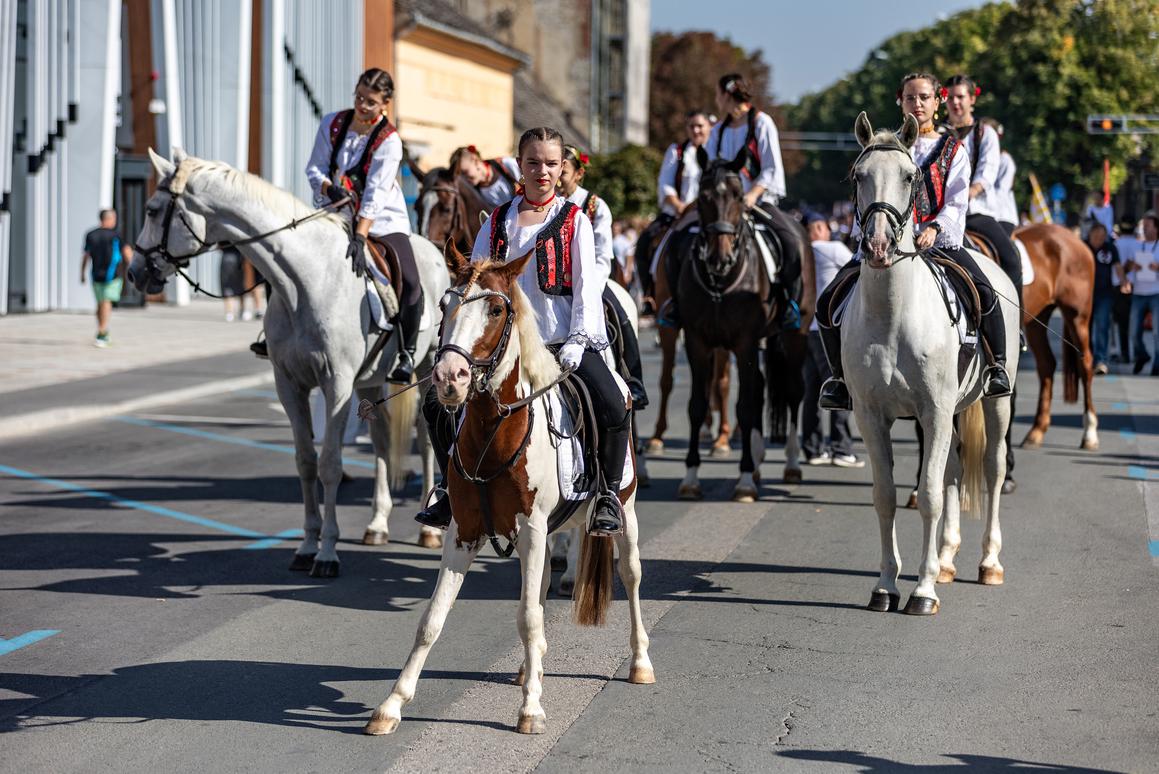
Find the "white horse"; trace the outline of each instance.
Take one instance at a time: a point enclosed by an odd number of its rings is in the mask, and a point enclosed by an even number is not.
[[[896,499],[890,429],[896,418],[915,417],[925,432],[925,455],[917,500],[923,521],[923,550],[918,583],[904,611],[913,614],[935,614],[940,606],[934,582],[950,582],[956,573],[953,561],[960,545],[959,508],[965,502],[977,514],[985,504],[987,517],[979,579],[982,584],[1001,584],[999,502],[1005,470],[1005,434],[1011,411],[1010,397],[981,400],[984,360],[979,348],[971,357],[963,375],[959,375],[960,336],[951,325],[935,278],[921,259],[906,255],[915,252],[915,238],[910,223],[911,185],[921,182],[909,151],[918,137],[918,123],[909,115],[897,135],[886,129],[875,134],[864,112],[856,120],[855,134],[863,150],[853,168],[858,213],[868,213],[862,222],[866,243],[885,245],[884,257],[866,256],[860,270],[859,280],[841,320],[842,366],[853,400],[855,416],[870,456],[882,547],[881,573],[868,608],[881,611],[895,610],[901,598],[897,586],[900,562],[894,526]],[[1015,288],[996,263],[977,257],[1002,306],[1008,352],[1018,352],[1018,313]],[[934,533],[945,510],[939,558]],[[1017,363],[1015,356],[1006,367],[1013,385]],[[888,216],[880,205],[894,208]],[[902,214],[900,225],[893,213]]]
[[[353,389],[363,398],[378,398],[397,351],[397,335],[362,367],[378,335],[370,333],[365,281],[354,276],[345,257],[350,228],[343,216],[318,213],[289,193],[227,165],[191,157],[177,149],[171,162],[150,151],[159,189],[149,200],[130,275],[139,288],[156,292],[177,269],[218,243],[235,244],[272,285],[273,293],[264,322],[277,393],[291,423],[305,511],[305,534],[289,568],[320,577],[338,576],[336,497],[342,474],[342,443]],[[390,404],[390,426],[379,412],[369,423],[377,463],[372,518],[363,537],[366,544],[381,544],[387,541],[387,521],[393,504],[389,486],[400,486],[403,478],[402,459],[409,450],[417,413],[414,389]],[[438,319],[435,305],[450,283],[440,254],[426,239],[411,236],[430,319]],[[314,444],[308,395],[317,386],[325,397],[326,421],[320,460]],[[423,426],[419,433],[426,484],[432,483],[434,462]],[[427,360],[436,334],[433,326],[419,337],[416,362]],[[436,548],[440,543],[439,531],[424,527],[422,544]],[[321,478],[325,518],[320,514],[316,486]],[[307,219],[289,230],[284,225]]]
[[[446,480],[454,514],[444,545],[441,567],[431,600],[420,621],[414,646],[388,698],[375,711],[364,732],[373,735],[394,733],[400,723],[402,707],[413,698],[420,672],[457,596],[473,558],[491,534],[514,542],[521,562],[522,586],[516,623],[526,652],[518,680],[524,689],[517,727],[520,733],[544,733],[547,721],[541,702],[544,657],[547,647],[544,631],[544,604],[551,576],[547,545],[548,517],[560,501],[557,452],[549,426],[548,393],[561,374],[554,357],[540,340],[532,309],[516,283],[531,254],[505,264],[492,262],[468,265],[456,252],[452,258],[457,287],[446,296],[441,350],[433,373],[438,397],[446,407],[465,407]],[[632,661],[628,682],[645,684],[655,682],[639,598],[641,575],[635,502],[635,477],[630,478],[620,493],[625,513],[623,534],[613,538],[619,553],[619,573],[629,598]],[[583,625],[602,625],[612,592],[613,539],[584,535],[575,599],[576,620]],[[564,526],[585,524],[589,502],[585,503]]]

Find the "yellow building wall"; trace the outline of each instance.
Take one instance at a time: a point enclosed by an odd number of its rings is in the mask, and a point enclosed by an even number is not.
[[[513,152],[513,77],[510,72],[447,53],[412,40],[402,39],[396,42],[396,114],[401,136],[416,153],[418,163],[425,169],[446,165],[450,155],[456,147],[474,144],[485,157],[508,155]],[[425,145],[426,149],[414,148],[416,142]],[[437,44],[433,39],[425,43]]]

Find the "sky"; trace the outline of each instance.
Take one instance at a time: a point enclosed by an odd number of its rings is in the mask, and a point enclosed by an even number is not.
[[[863,0],[651,0],[651,21],[653,31],[709,30],[748,50],[763,49],[765,61],[772,66],[774,97],[778,103],[794,102],[804,94],[821,90],[861,66],[869,52],[886,39],[901,31],[922,28],[959,11],[984,5],[980,0],[879,0],[870,3]],[[913,63],[918,69],[924,63]]]

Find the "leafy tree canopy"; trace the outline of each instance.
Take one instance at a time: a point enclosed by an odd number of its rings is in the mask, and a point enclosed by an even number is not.
[[[605,200],[615,219],[630,217],[655,215],[657,206],[656,183],[662,158],[662,152],[651,147],[628,145],[613,153],[593,155],[584,180],[584,186]]]

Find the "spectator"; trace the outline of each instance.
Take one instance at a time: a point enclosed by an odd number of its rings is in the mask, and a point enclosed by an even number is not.
[[[830,411],[830,434],[828,446],[822,427],[822,411],[818,404],[821,384],[831,376],[818,325],[815,318],[810,327],[808,338],[808,356],[804,364],[805,395],[802,420],[803,447],[808,465],[832,464],[842,467],[861,468],[865,463],[852,453],[852,438],[849,423],[849,411]],[[830,227],[826,217],[814,211],[806,215],[805,220],[814,255],[816,288],[818,297],[839,271],[852,257],[851,251],[841,241],[832,241]]]
[[[1152,361],[1151,376],[1159,376],[1159,360],[1154,359],[1159,353],[1159,253],[1156,249],[1159,244],[1159,214],[1150,209],[1142,217],[1143,233],[1137,248],[1127,258],[1125,267],[1128,272],[1132,293],[1131,320],[1132,346],[1135,352],[1133,373],[1139,374],[1148,362]],[[1144,318],[1149,311],[1152,319],[1152,351],[1150,356],[1144,344]]]
[[[103,209],[99,215],[100,226],[86,233],[81,270],[81,284],[86,283],[88,264],[92,264],[92,278],[94,295],[97,305],[96,313],[98,327],[94,345],[101,348],[109,346],[109,327],[112,305],[120,301],[125,271],[131,256],[129,247],[123,244],[117,229],[117,215],[114,209]]]
[[[1130,284],[1126,279],[1125,259],[1133,254],[1139,242],[1135,237],[1136,222],[1126,218],[1119,225],[1118,235],[1113,238],[1120,257],[1120,264],[1124,266],[1123,279],[1113,275],[1112,279],[1119,287],[1120,292],[1116,294],[1112,311],[1113,327],[1117,341],[1117,353],[1111,357],[1111,361],[1123,363],[1131,362],[1130,353],[1130,316],[1132,295]]]
[[[220,267],[220,283],[225,309],[225,321],[231,322],[237,319],[240,308],[244,302],[241,296],[245,289],[243,270],[243,258],[235,248],[226,248],[222,253]]]
[[[627,288],[631,287],[632,272],[631,259],[635,246],[635,242],[629,231],[628,225],[624,220],[613,221],[612,228],[613,235],[612,242],[612,250],[615,262],[612,278]]]
[[[1114,303],[1123,285],[1123,268],[1116,245],[1108,239],[1107,229],[1101,221],[1095,221],[1089,229],[1087,243],[1095,258],[1095,277],[1091,328],[1095,365],[1094,373],[1101,376],[1108,373],[1108,348]]]

